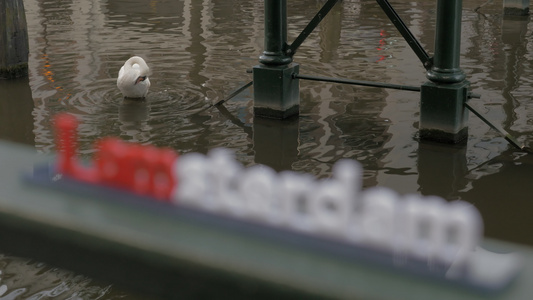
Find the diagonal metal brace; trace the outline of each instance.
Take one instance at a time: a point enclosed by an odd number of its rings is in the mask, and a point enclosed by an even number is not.
[[[299,35],[287,49],[286,51],[286,55],[292,57],[296,51],[309,35],[316,27],[329,12],[333,7],[339,0],[328,0],[319,11],[313,18]]]
[[[425,50],[420,44],[416,38],[408,28],[394,9],[388,1],[389,0],[376,0],[388,17],[392,22],[403,37],[418,57],[424,66],[425,70],[430,70],[433,64],[433,60]]]
[[[478,117],[485,123],[490,127],[495,130],[507,140],[510,144],[516,148],[525,152],[532,153],[531,149],[523,145],[520,145],[517,140],[500,126],[496,124],[494,124],[487,119],[473,107],[465,101],[464,106]]]

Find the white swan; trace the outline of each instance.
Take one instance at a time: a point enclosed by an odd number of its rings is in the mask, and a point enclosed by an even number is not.
[[[121,68],[118,75],[117,82],[117,86],[125,98],[144,98],[146,95],[150,86],[150,81],[148,77],[150,74],[150,70],[144,59],[138,56],[133,56],[127,60]]]

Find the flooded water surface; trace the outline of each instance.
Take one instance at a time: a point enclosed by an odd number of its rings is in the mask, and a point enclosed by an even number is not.
[[[497,133],[471,113],[467,145],[455,146],[421,142],[417,139],[420,95],[414,92],[305,81],[300,81],[300,117],[289,121],[253,119],[253,88],[246,90],[220,107],[209,107],[252,79],[246,71],[256,65],[263,50],[263,1],[244,0],[114,1],[52,1],[26,0],[25,4],[30,41],[29,79],[0,82],[0,137],[32,145],[41,153],[54,152],[52,117],[60,112],[70,112],[80,119],[81,153],[88,158],[94,151],[94,141],[105,136],[116,136],[128,141],[174,148],[178,153],[205,152],[216,147],[230,147],[244,165],[266,164],[278,170],[292,170],[310,173],[318,177],[328,177],[335,162],[343,158],[355,159],[364,166],[364,187],[387,186],[401,194],[412,193],[441,196],[448,200],[461,199],[472,203],[481,211],[485,224],[485,236],[533,246],[533,236],[529,231],[533,226],[533,157],[513,148]],[[526,145],[531,144],[533,104],[530,99],[533,92],[533,45],[529,38],[533,29],[528,17],[520,19],[503,19],[501,0],[474,11],[483,1],[464,0],[461,63],[474,92],[482,96],[469,103]],[[345,0],[340,2],[301,46],[294,58],[300,65],[300,74],[365,80],[419,86],[427,80],[422,65],[374,0]],[[433,52],[436,1],[399,1],[390,1],[429,53]],[[134,54],[144,57],[152,70],[150,91],[145,101],[124,100],[116,86],[118,71],[125,61]],[[325,1],[307,0],[288,0],[289,43],[297,36]],[[93,299],[113,299],[113,292],[102,285]],[[0,270],[5,270],[5,258],[0,258]],[[28,292],[22,296],[8,299],[27,299]],[[65,293],[55,297],[67,299]],[[24,272],[12,276],[25,277]]]

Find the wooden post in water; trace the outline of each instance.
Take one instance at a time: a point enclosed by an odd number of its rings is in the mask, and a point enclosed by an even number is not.
[[[28,55],[29,53],[28,34],[25,14],[23,0],[0,0],[0,79],[7,79],[27,76],[28,72]]]
[[[503,0],[504,15],[510,15],[521,16],[528,15],[529,13],[529,0]]]

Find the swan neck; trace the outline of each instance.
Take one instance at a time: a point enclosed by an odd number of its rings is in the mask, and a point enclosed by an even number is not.
[[[134,64],[138,64],[140,68],[140,70],[147,71],[149,70],[149,68],[146,63],[142,58],[138,57],[133,57],[129,59],[126,64],[125,63],[127,69],[132,69]]]

